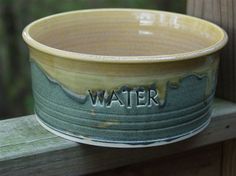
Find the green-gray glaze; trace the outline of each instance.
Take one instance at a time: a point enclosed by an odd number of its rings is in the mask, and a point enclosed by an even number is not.
[[[35,111],[38,117],[44,124],[55,130],[65,134],[82,138],[87,138],[93,141],[108,143],[114,143],[136,145],[142,145],[161,142],[167,142],[191,133],[200,127],[209,122],[210,114],[211,110],[210,106],[214,92],[212,89],[210,96],[206,97],[205,93],[207,82],[207,76],[200,77],[196,75],[189,75],[182,79],[179,85],[168,85],[167,93],[165,102],[155,104],[152,99],[149,108],[147,108],[148,100],[145,105],[137,106],[137,90],[144,90],[145,88],[140,87],[130,91],[130,108],[126,106],[121,106],[127,97],[124,93],[128,89],[125,85],[116,91],[116,96],[113,95],[113,99],[108,107],[105,99],[102,105],[99,100],[99,95],[95,106],[93,103],[94,97],[89,93],[85,96],[80,96],[68,90],[59,84],[44,73],[36,63],[32,61],[31,63],[33,82],[33,90],[35,101]],[[152,90],[151,85],[149,89]]]

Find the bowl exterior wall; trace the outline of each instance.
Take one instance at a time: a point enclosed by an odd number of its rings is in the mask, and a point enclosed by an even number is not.
[[[211,106],[216,86],[217,71],[219,60],[218,53],[203,57],[180,61],[152,63],[108,63],[73,60],[65,59],[46,54],[31,48],[30,50],[33,91],[35,102],[35,112],[41,124],[51,131],[66,138],[84,143],[112,147],[141,147],[159,145],[169,143],[187,138],[199,132],[209,123],[211,111]]]

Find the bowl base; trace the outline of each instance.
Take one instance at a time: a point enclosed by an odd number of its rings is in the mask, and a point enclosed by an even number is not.
[[[210,117],[207,121],[197,128],[193,130],[186,133],[168,138],[159,139],[155,140],[139,141],[106,141],[79,136],[75,136],[71,134],[66,133],[56,129],[45,123],[35,114],[37,120],[40,124],[43,127],[50,132],[56,135],[65,139],[83,144],[84,144],[103,147],[118,148],[141,148],[159,146],[173,143],[181,141],[189,138],[201,132],[202,131],[209,125],[211,119]]]

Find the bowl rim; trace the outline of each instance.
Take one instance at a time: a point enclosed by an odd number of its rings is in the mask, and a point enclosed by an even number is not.
[[[167,62],[176,61],[187,60],[209,55],[214,53],[223,48],[226,44],[228,40],[228,36],[224,29],[213,23],[199,18],[188,15],[172,12],[158,10],[138,9],[128,8],[102,8],[98,9],[90,9],[78,10],[60,13],[44,17],[32,22],[25,27],[22,33],[23,40],[28,44],[28,46],[45,53],[56,56],[61,58],[91,62],[115,63],[146,63]],[[99,55],[68,51],[55,48],[48,46],[37,41],[31,36],[29,31],[32,26],[42,21],[47,20],[51,18],[63,16],[72,14],[77,13],[100,12],[107,12],[105,11],[136,12],[159,13],[171,15],[175,15],[180,17],[189,18],[205,23],[205,25],[210,25],[215,28],[218,29],[221,34],[221,38],[217,42],[210,46],[205,48],[188,52],[164,55],[132,56],[127,56]]]

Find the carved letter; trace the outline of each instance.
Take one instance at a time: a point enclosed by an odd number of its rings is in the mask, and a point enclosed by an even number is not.
[[[127,87],[127,88],[123,90],[123,92],[127,92],[127,107],[130,108],[131,106],[130,97],[131,99],[130,95],[131,97],[130,91],[131,93],[131,89]]]
[[[98,100],[99,100],[99,101],[101,105],[104,104],[104,97],[105,91],[99,91],[101,92],[94,91],[96,92],[88,90],[89,92],[92,104],[95,106]]]
[[[110,106],[113,100],[114,101],[118,101],[120,105],[124,105],[124,104],[119,98],[115,92],[114,90],[113,90],[111,95],[109,99],[108,100],[107,106]]]
[[[150,89],[148,92],[148,103],[149,107],[151,104],[151,100],[154,104],[159,105],[159,101],[157,99],[156,101],[157,95],[157,94],[156,90]]]
[[[145,90],[138,90],[136,91],[137,97],[137,106],[141,105],[145,105],[146,104],[145,97],[145,92],[146,94]]]

